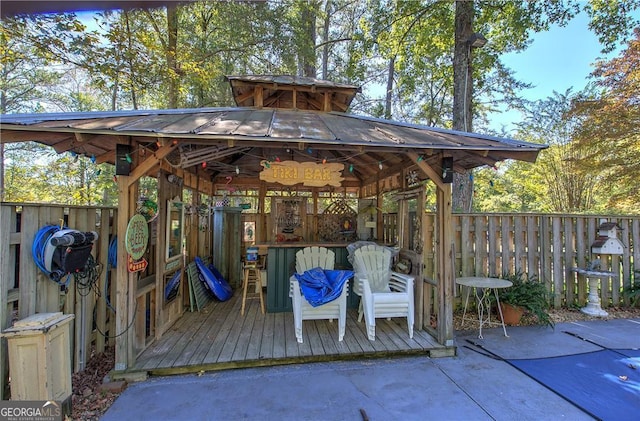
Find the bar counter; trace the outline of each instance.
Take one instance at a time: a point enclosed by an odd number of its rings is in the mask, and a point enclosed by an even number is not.
[[[255,247],[264,248],[268,249],[266,265],[267,269],[267,312],[285,312],[292,311],[292,304],[289,295],[289,282],[290,278],[295,272],[295,256],[298,251],[306,247],[312,246],[325,247],[331,250],[335,253],[335,269],[339,269],[352,270],[352,265],[347,259],[348,253],[346,247],[349,243],[297,242],[283,242],[279,243],[266,243],[256,244]],[[353,280],[349,281],[349,290],[348,303],[349,307],[357,307],[358,303],[359,297],[352,292]]]

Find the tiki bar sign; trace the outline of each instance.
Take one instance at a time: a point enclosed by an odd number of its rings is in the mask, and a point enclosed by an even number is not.
[[[267,182],[275,182],[284,185],[293,185],[301,183],[305,186],[318,187],[329,185],[339,187],[344,179],[342,172],[344,169],[344,164],[334,163],[325,163],[301,162],[289,161],[275,162],[261,161],[263,169],[260,175],[260,179]]]

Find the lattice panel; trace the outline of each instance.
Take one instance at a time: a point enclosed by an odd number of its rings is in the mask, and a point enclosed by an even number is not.
[[[345,200],[341,199],[334,202],[326,208],[322,215],[319,215],[318,222],[318,231],[319,239],[323,241],[338,242],[345,242],[357,240],[357,212],[349,206]]]

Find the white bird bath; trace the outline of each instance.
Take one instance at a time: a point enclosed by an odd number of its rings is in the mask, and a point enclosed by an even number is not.
[[[601,301],[598,292],[598,281],[603,278],[618,276],[614,272],[608,271],[591,270],[579,268],[572,268],[572,270],[580,275],[582,275],[587,279],[589,288],[587,305],[581,309],[582,312],[588,315],[600,317],[607,317],[608,313],[601,307]]]

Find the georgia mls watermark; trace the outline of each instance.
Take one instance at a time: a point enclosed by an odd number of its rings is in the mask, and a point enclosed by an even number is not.
[[[62,409],[60,403],[56,401],[10,401],[2,400],[0,403],[0,421],[62,421]]]

